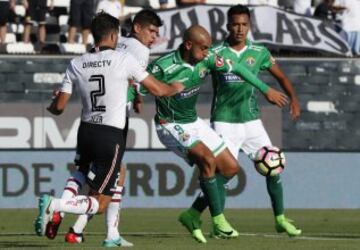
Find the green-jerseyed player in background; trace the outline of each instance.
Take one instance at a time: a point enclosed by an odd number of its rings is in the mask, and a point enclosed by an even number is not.
[[[224,139],[232,154],[237,159],[240,148],[252,159],[255,154],[261,147],[272,144],[266,132],[260,119],[260,113],[256,93],[256,89],[244,79],[232,73],[225,72],[213,71],[212,76],[214,91],[214,96],[212,106],[211,119],[212,125],[216,132]],[[270,53],[264,46],[254,44],[246,38],[250,27],[250,13],[248,7],[241,5],[237,5],[230,8],[228,12],[228,21],[227,28],[229,32],[228,38],[223,42],[213,47],[213,50],[220,56],[231,60],[234,64],[238,63],[249,69],[253,73],[257,75],[261,70],[267,70],[277,79],[281,86],[290,98],[290,112],[293,119],[299,118],[300,112],[300,107],[294,90],[290,82],[275,62]],[[275,218],[275,227],[278,232],[286,232],[290,236],[297,236],[301,234],[301,230],[296,228],[291,221],[284,216],[283,192],[280,175],[271,177],[266,177],[267,190],[269,194],[271,201]],[[193,204],[192,207],[183,213],[194,213],[195,210],[199,215],[207,206],[207,202],[205,197],[200,195]]]
[[[287,101],[286,96],[282,93],[270,88],[259,80],[249,71],[241,65],[226,63],[226,58],[219,57],[209,50],[211,43],[211,37],[203,27],[195,25],[185,31],[182,45],[177,50],[155,60],[149,67],[149,71],[159,80],[166,82],[180,81],[185,85],[185,89],[172,98],[164,97],[156,98],[156,113],[155,120],[157,132],[160,140],[166,147],[185,159],[191,165],[196,164],[200,171],[199,181],[201,189],[208,202],[213,224],[212,234],[216,237],[223,238],[233,238],[238,236],[238,232],[227,222],[223,213],[225,202],[226,191],[224,186],[239,170],[238,162],[232,155],[222,139],[201,119],[197,115],[195,107],[200,87],[209,71],[228,71],[231,67],[236,74],[241,75],[264,93],[267,99],[283,107]],[[200,231],[200,220],[192,221],[193,213],[181,215],[179,219],[197,241],[205,243],[206,239]]]

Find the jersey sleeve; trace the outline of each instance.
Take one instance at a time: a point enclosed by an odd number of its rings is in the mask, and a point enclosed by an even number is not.
[[[133,79],[137,82],[140,82],[144,80],[149,74],[140,64],[132,55],[128,54],[126,65],[128,66],[128,73],[129,73],[128,77],[129,79]]]
[[[260,67],[261,70],[266,70],[270,68],[275,64],[275,60],[272,56],[269,50],[265,49],[264,54]]]
[[[62,84],[60,88],[60,92],[69,93],[67,94],[72,94],[74,79],[75,81],[75,69],[73,63],[74,62],[71,62],[68,67],[65,73],[64,80],[63,78]]]

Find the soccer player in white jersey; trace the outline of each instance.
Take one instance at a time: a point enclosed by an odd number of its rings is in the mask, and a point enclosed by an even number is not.
[[[163,24],[160,18],[154,11],[145,9],[136,14],[132,23],[132,29],[129,37],[121,37],[116,50],[128,52],[133,55],[144,69],[146,68],[149,60],[150,48],[158,36],[159,28]],[[107,220],[111,222],[115,221],[115,223],[109,223],[107,230],[107,236],[105,242],[106,245],[113,245],[112,239],[116,239],[121,238],[121,246],[133,246],[133,244],[121,237],[118,228],[122,198],[122,195],[126,172],[126,167],[122,164],[118,183],[112,199],[107,209],[106,214]],[[65,237],[65,241],[69,243],[81,243],[83,240],[83,232],[88,222],[92,217],[88,215],[80,215],[74,225],[69,230]],[[62,197],[67,199],[72,197],[84,183],[84,175],[79,171],[75,171],[67,181]],[[142,102],[142,96],[134,89],[141,85],[132,81],[128,93],[128,108],[133,104],[135,112],[140,113]],[[51,239],[55,238],[63,216],[61,213],[54,214],[53,219],[47,227],[46,236]],[[127,113],[126,125],[124,129],[124,139],[126,139],[128,130],[128,111]]]
[[[60,115],[63,111],[70,98],[74,85],[80,93],[82,106],[81,121],[78,132],[77,145],[75,163],[86,177],[86,183],[90,186],[89,196],[75,195],[69,199],[59,199],[44,195],[39,198],[39,214],[34,223],[36,235],[42,236],[45,234],[46,226],[51,219],[54,212],[60,212],[76,214],[87,214],[91,215],[104,212],[108,205],[116,188],[117,180],[125,145],[123,135],[126,119],[126,110],[128,83],[128,79],[134,79],[139,82],[155,96],[171,96],[183,90],[184,86],[180,83],[175,83],[168,85],[157,80],[145,71],[131,54],[114,50],[118,41],[119,29],[119,20],[105,13],[99,13],[92,21],[91,29],[95,42],[95,47],[92,51],[72,60],[66,72],[62,86],[48,109],[53,115]],[[121,245],[121,239],[113,239],[114,242],[118,241],[117,247]]]

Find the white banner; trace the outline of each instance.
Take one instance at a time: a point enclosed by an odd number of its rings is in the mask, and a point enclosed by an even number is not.
[[[286,153],[287,165],[282,177],[285,204],[285,208],[360,208],[360,190],[358,186],[360,154],[356,153]],[[124,162],[127,166],[124,205],[128,207],[148,208],[153,207],[169,207],[174,208],[190,206],[199,191],[197,173],[180,158],[171,152],[163,151],[130,151],[125,153]],[[49,193],[57,197],[61,195],[66,180],[69,176],[69,166],[73,166],[74,151],[0,151],[0,208],[34,208],[37,204],[37,197],[43,193]],[[270,208],[270,201],[266,189],[265,178],[255,171],[253,165],[244,154],[240,154],[239,160],[242,168],[239,175],[230,182],[227,203],[227,208]]]
[[[329,25],[321,20],[291,13],[273,7],[265,6],[251,7],[252,22],[252,26],[249,38],[257,42],[273,46],[280,49],[321,51],[339,55],[351,56],[351,51],[346,42],[334,29],[334,27]],[[229,6],[208,5],[199,6],[168,10],[158,12],[164,23],[160,30],[160,37],[151,52],[154,53],[164,53],[176,49],[181,43],[183,34],[186,28],[194,24],[199,24],[205,27],[210,33],[214,41],[220,41],[226,38],[227,34],[226,28],[227,18],[226,14]]]

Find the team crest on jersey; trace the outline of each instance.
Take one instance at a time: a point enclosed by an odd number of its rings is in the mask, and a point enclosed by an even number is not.
[[[207,69],[205,68],[201,68],[199,71],[199,77],[201,78],[205,78],[207,71]]]
[[[219,56],[216,56],[215,61],[216,68],[217,67],[223,67],[224,65],[224,58]]]
[[[255,63],[255,59],[252,57],[248,57],[246,60],[247,64],[251,66]]]

